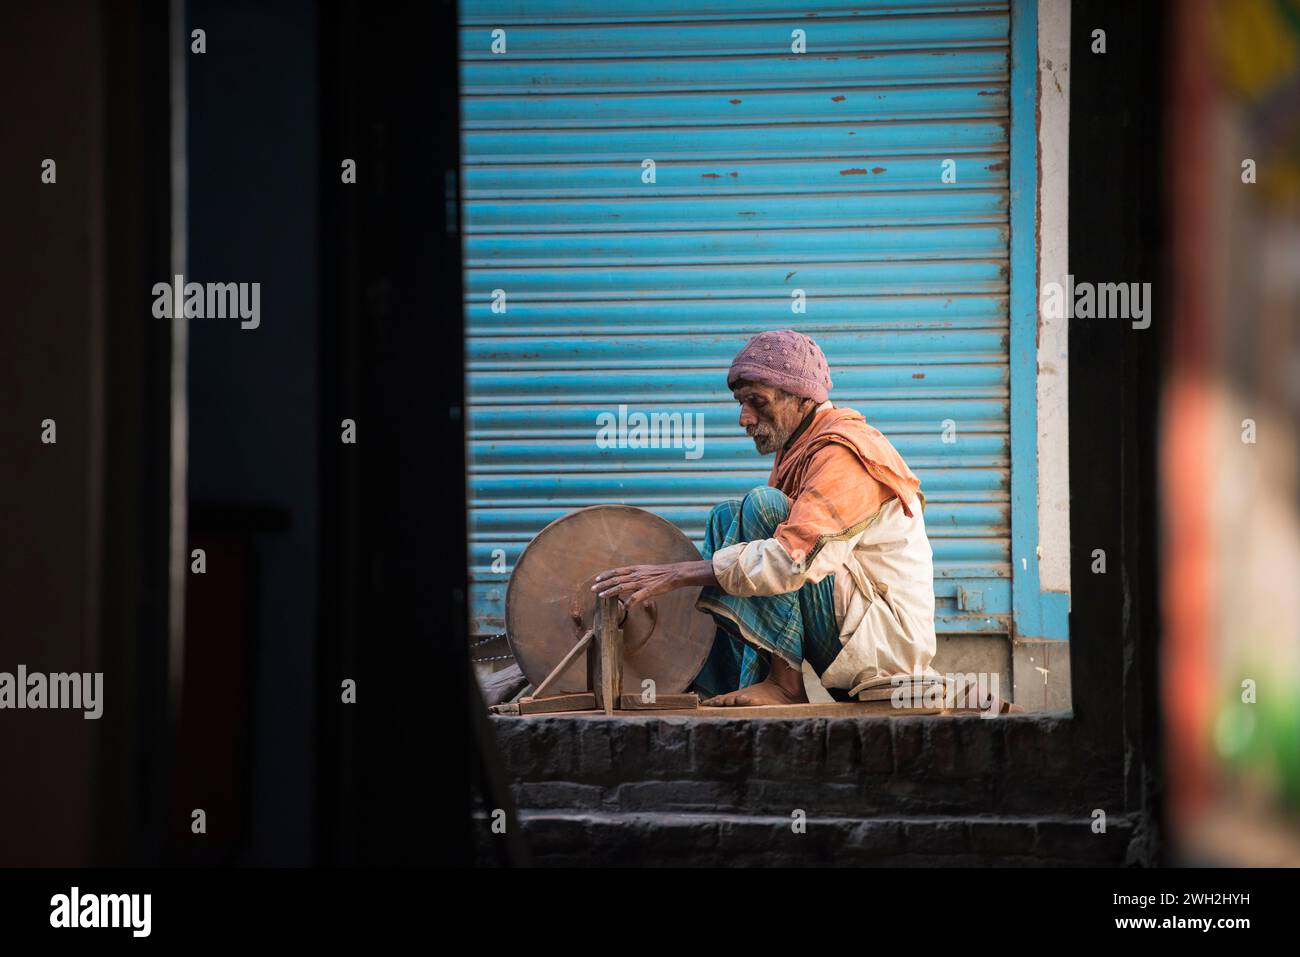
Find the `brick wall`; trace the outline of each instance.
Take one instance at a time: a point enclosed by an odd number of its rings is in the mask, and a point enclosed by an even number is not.
[[[1112,865],[1149,862],[1139,816],[1125,810],[1112,767],[1087,749],[1068,712],[983,719],[977,716],[783,719],[495,717],[492,721],[533,862],[547,865],[620,864],[774,865],[1077,864]],[[478,807],[478,859],[487,865],[496,859],[488,808]],[[1106,812],[1106,833],[1093,833],[1093,810]],[[800,835],[793,827],[795,809],[803,810],[807,829]]]

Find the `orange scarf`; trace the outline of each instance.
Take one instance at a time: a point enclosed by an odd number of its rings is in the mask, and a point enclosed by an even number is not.
[[[777,455],[768,484],[783,491],[792,501],[791,514],[775,535],[789,554],[813,556],[825,540],[842,536],[872,517],[892,497],[899,498],[905,515],[913,516],[908,504],[916,496],[924,507],[924,495],[919,490],[920,483],[888,439],[855,410],[834,407],[818,411],[806,429],[786,448]],[[853,453],[852,457],[816,455],[831,446],[841,446]],[[864,480],[863,468],[873,481]]]

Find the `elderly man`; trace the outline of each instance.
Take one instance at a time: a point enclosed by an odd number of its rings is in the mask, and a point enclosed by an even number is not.
[[[810,337],[792,330],[764,332],[752,338],[733,361],[726,381],[740,407],[740,422],[761,454],[776,454],[768,485],[712,508],[706,529],[703,561],[615,568],[598,575],[594,590],[632,605],[677,588],[703,585],[697,607],[712,614],[719,626],[709,658],[693,685],[709,705],[767,705],[806,702],[801,662],[807,661],[833,697],[842,701],[891,683],[893,675],[935,674],[930,666],[936,651],[932,555],[922,516],[924,498],[917,479],[888,440],[856,411],[835,407],[827,398],[832,385],[824,353]]]

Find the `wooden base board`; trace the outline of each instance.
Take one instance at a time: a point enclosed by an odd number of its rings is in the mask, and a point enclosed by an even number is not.
[[[840,702],[740,707],[705,707],[659,710],[643,710],[615,712],[614,716],[661,717],[681,716],[711,718],[807,718],[824,717],[907,716],[944,716],[977,715],[983,713],[974,709],[895,708],[890,701],[873,702]],[[572,717],[605,717],[604,712],[593,709],[567,712]]]
[[[497,706],[491,709],[492,713],[531,715],[596,711],[604,713],[604,709],[597,709],[597,696],[592,692],[551,695],[540,698],[529,697],[521,698],[513,707]],[[699,709],[699,698],[695,693],[663,695],[653,702],[646,702],[638,695],[620,695],[618,711],[655,712],[672,711],[682,713],[692,713]]]
[[[654,702],[648,703],[643,701],[640,695],[630,694],[621,694],[619,709],[626,711],[650,711],[683,710],[696,711],[699,707],[699,696],[693,692],[684,694],[670,694],[658,696]]]
[[[526,697],[519,700],[519,715],[575,712],[594,710],[597,706],[596,694],[589,692],[548,696],[541,698]]]

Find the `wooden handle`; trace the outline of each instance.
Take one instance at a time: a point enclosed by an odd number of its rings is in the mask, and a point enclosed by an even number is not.
[[[533,692],[532,697],[537,698],[542,696],[558,676],[571,664],[593,639],[594,630],[588,630],[570,650],[560,662]]]

